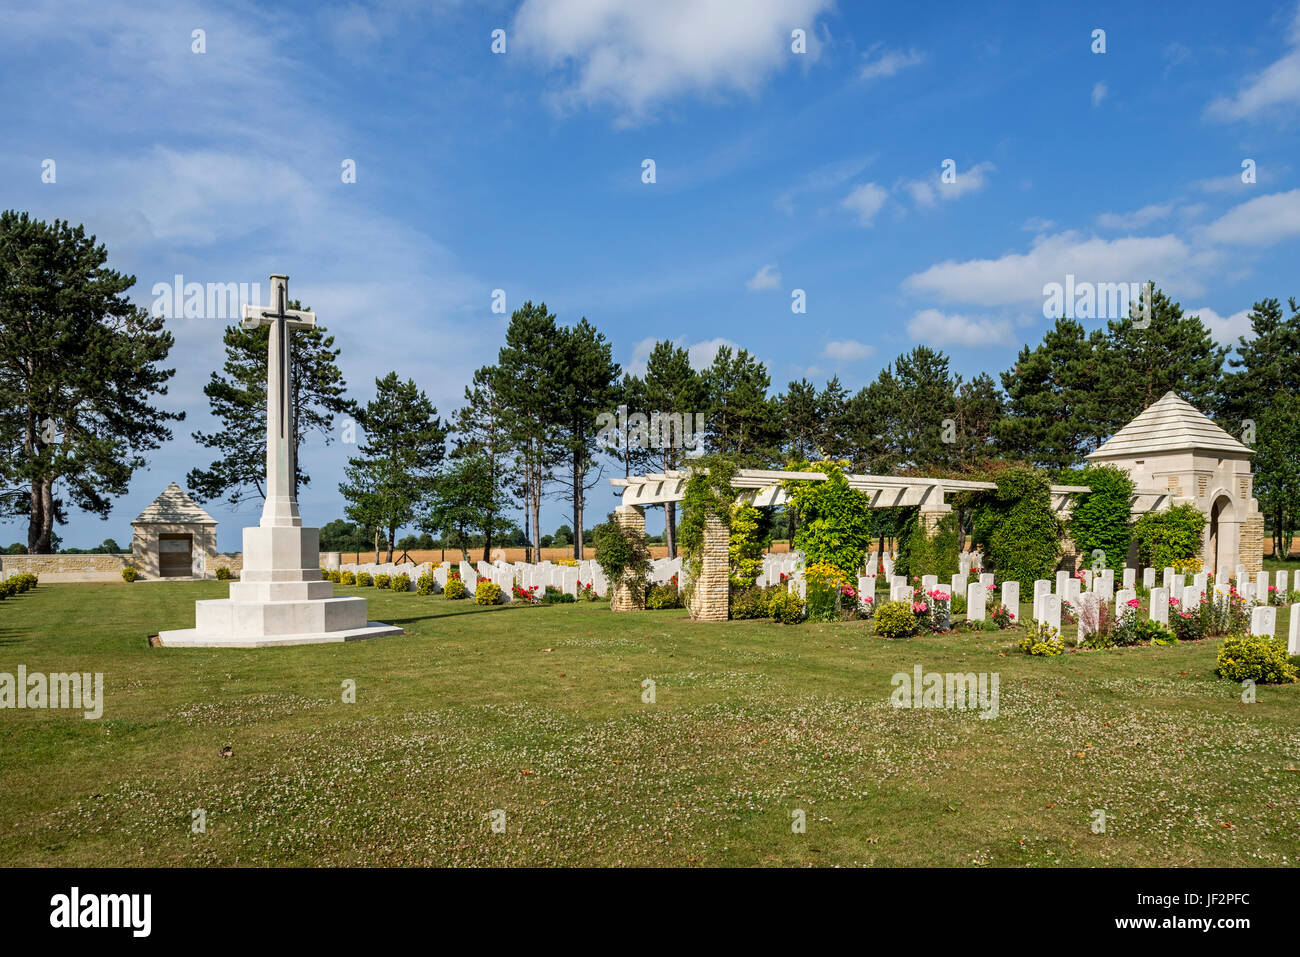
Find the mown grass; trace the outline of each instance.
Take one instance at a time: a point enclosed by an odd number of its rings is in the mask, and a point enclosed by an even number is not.
[[[247,650],[149,648],[147,634],[193,625],[193,600],[226,595],[224,583],[50,584],[0,604],[0,672],[102,671],[106,701],[100,721],[65,711],[0,709],[0,862],[11,865],[1071,865],[1288,865],[1300,858],[1300,686],[1260,687],[1256,703],[1243,704],[1241,688],[1212,674],[1218,641],[1032,658],[1010,652],[1017,630],[884,641],[864,623],[783,627],[767,622],[692,623],[681,610],[614,615],[605,604],[491,608],[369,589],[339,588],[369,598],[371,618],[402,624],[408,635],[358,643]],[[1000,714],[992,721],[970,711],[893,708],[890,677],[920,664],[925,671],[998,673]],[[506,832],[493,833],[489,813],[504,810]],[[194,810],[206,813],[206,832],[191,833]],[[645,678],[655,681],[656,703],[641,700]],[[341,700],[344,681],[356,682],[356,703]],[[795,811],[806,813],[806,834],[792,832]],[[1107,813],[1105,833],[1092,833],[1097,810]]]

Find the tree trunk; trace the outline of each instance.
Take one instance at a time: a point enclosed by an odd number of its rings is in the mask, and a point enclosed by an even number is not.
[[[28,554],[48,554],[51,550],[52,530],[54,514],[52,495],[52,479],[33,480],[29,521]]]
[[[581,450],[575,450],[573,456],[573,500],[574,556],[575,560],[582,560],[583,556],[583,482],[585,475],[581,462]]]
[[[380,537],[380,530],[376,527],[374,534],[374,563],[379,565]]]
[[[675,533],[676,502],[670,502],[665,503],[665,520],[666,524],[665,537],[669,559],[677,557]]]

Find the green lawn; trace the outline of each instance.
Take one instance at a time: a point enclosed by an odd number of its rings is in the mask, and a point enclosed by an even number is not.
[[[107,704],[98,722],[67,711],[0,710],[0,863],[34,865],[501,865],[1288,865],[1300,857],[1300,686],[1261,687],[1255,704],[1242,704],[1240,687],[1212,675],[1218,642],[1031,658],[1009,651],[1017,631],[884,641],[864,623],[783,627],[767,622],[692,624],[681,610],[615,615],[603,604],[492,608],[366,589],[338,589],[370,598],[371,618],[402,624],[409,635],[349,644],[241,651],[148,648],[148,633],[193,625],[193,599],[226,596],[222,582],[46,585],[0,604],[0,670],[104,672]],[[968,711],[892,708],[890,676],[919,664],[927,671],[998,672],[1001,713],[992,721]],[[207,833],[191,834],[192,810],[206,811]],[[506,811],[506,833],[492,833],[491,810]],[[644,678],[656,681],[656,703],[641,702]],[[1092,834],[1093,810],[1107,813],[1106,833]],[[356,681],[356,704],[341,701],[343,681]],[[807,833],[791,833],[795,810],[806,812]]]

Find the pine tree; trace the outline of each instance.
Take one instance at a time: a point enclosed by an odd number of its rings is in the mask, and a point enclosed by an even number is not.
[[[484,504],[471,527],[483,532],[483,561],[489,561],[496,535],[514,529],[514,523],[505,518],[505,512],[510,506],[507,477],[511,464],[511,454],[506,422],[507,411],[497,385],[501,373],[496,367],[484,366],[474,372],[471,385],[465,387],[465,405],[456,413],[455,430],[460,438],[451,458],[456,459],[471,457],[484,469],[483,479],[489,491],[480,499]]]
[[[733,354],[729,346],[720,346],[711,365],[703,374],[706,409],[706,447],[709,452],[727,454],[744,466],[761,467],[771,463],[776,456],[781,434],[779,405],[767,395],[770,378],[764,365],[743,348]]]
[[[346,514],[354,521],[383,535],[390,562],[397,530],[413,521],[432,504],[437,475],[445,454],[447,430],[426,394],[412,380],[400,381],[395,371],[376,381],[376,398],[358,411],[358,420],[366,439],[358,444],[358,455],[349,458],[345,471],[347,481],[338,487],[348,504]],[[376,536],[376,562],[380,541]]]
[[[524,502],[526,532],[533,550],[540,539],[540,507],[545,488],[553,479],[553,470],[565,451],[557,440],[555,397],[556,351],[560,336],[554,318],[543,303],[535,305],[529,301],[513,313],[506,334],[506,344],[499,349],[497,389],[502,405],[507,435],[515,456],[519,475],[516,487]]]
[[[1023,347],[1013,368],[1000,375],[1007,396],[1006,413],[996,430],[1003,451],[1050,469],[1071,468],[1086,454],[1094,450],[1110,429],[1111,414],[1107,408],[1108,396],[1103,392],[1099,331],[1088,334],[1080,322],[1061,317],[1036,348]]]
[[[610,343],[584,317],[575,326],[560,330],[554,353],[553,410],[557,441],[563,451],[569,472],[568,497],[571,504],[574,530],[573,557],[582,560],[585,495],[589,487],[588,477],[594,458],[597,416],[615,409],[620,368],[613,360]]]
[[[700,448],[702,436],[695,431],[695,413],[703,412],[704,388],[702,379],[690,364],[688,351],[667,341],[658,341],[654,346],[648,359],[645,381],[645,411],[649,414],[680,414],[684,421],[689,421],[696,448]],[[656,456],[660,471],[676,470],[687,464],[687,450],[665,441],[663,448],[651,450],[652,457]],[[665,540],[670,558],[677,555],[676,530],[676,502],[665,502]]]
[[[1208,415],[1219,407],[1223,383],[1223,363],[1228,350],[1216,345],[1210,332],[1196,315],[1184,315],[1181,306],[1158,289],[1153,289],[1151,314],[1139,326],[1132,317],[1109,321],[1106,335],[1098,341],[1101,377],[1097,387],[1105,403],[1099,411],[1100,438],[1108,437],[1171,390]]]
[[[175,370],[162,368],[174,341],[161,320],[132,305],[125,295],[136,279],[105,267],[108,251],[81,227],[56,219],[51,225],[11,210],[0,214],[0,483],[0,508],[6,514],[27,516],[29,553],[50,553],[56,537],[53,525],[66,521],[63,494],[78,508],[107,518],[114,496],[125,494],[134,472],[146,463],[145,455],[173,436],[166,423],[185,417],[156,407],[154,400],[164,395]]]

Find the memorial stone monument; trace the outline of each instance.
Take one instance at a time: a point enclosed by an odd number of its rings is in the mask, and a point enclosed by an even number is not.
[[[271,307],[244,305],[242,324],[246,330],[269,325],[267,401],[266,499],[259,526],[243,529],[243,567],[239,581],[230,584],[230,598],[196,601],[196,628],[159,632],[160,643],[167,647],[248,647],[348,641],[404,633],[401,628],[367,620],[367,603],[365,598],[334,596],[332,583],[321,578],[319,566],[319,529],[303,527],[295,492],[295,449],[292,437],[291,332],[315,327],[315,314],[287,308],[287,276],[271,275]]]

